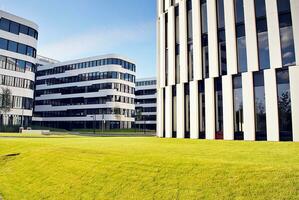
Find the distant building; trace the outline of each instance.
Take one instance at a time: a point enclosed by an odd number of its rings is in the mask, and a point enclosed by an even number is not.
[[[36,60],[36,52],[38,37],[38,26],[34,23],[28,20],[0,10],[0,87],[6,87],[10,89],[12,93],[12,110],[6,115],[0,114],[0,126],[4,124],[6,125],[29,126],[31,122],[32,116],[33,101]]]
[[[69,61],[43,65],[37,67],[36,80],[35,103],[34,124],[49,127],[69,129],[80,129],[85,128],[90,129],[95,128],[100,130],[103,125],[106,129],[121,128],[131,128],[134,121],[135,99],[135,73],[136,67],[134,63],[123,56],[111,54]],[[45,62],[53,62],[53,60],[44,59]]]
[[[136,84],[136,89],[135,93],[136,99],[135,111],[136,115],[135,120],[135,124],[136,128],[138,128],[154,130],[156,129],[156,78],[145,78],[143,79],[137,79]]]
[[[159,137],[167,137],[203,139],[289,141],[299,141],[299,0],[294,0],[157,0],[158,10],[157,18],[158,30],[158,46],[157,109],[157,133]]]

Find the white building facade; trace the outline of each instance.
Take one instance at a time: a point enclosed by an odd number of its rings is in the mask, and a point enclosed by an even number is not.
[[[135,107],[135,73],[136,67],[134,63],[123,56],[113,54],[87,58],[65,62],[60,62],[53,64],[38,66],[36,76],[36,87],[34,117],[34,124],[47,127],[60,128],[71,130],[74,129],[90,129],[94,128],[98,129],[131,128],[134,118],[133,114]]]
[[[158,69],[157,88],[157,133],[158,137],[177,138],[242,140],[293,141],[299,141],[299,20],[299,0],[158,0],[157,33],[158,37],[157,54]]]
[[[0,125],[19,126],[29,126],[32,118],[35,73],[36,65],[36,52],[38,36],[38,26],[33,22],[0,10],[0,87],[10,89],[12,96],[11,100],[12,102],[11,107],[13,108],[7,113],[1,113],[0,118]]]
[[[156,130],[156,91],[157,93],[156,84],[156,78],[144,78],[140,79],[136,79],[136,87],[135,94],[136,98],[135,113],[135,124],[136,128],[139,128],[152,130]]]

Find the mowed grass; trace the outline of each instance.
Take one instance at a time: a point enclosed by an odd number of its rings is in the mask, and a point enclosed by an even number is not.
[[[48,138],[0,138],[0,195],[4,199],[31,199],[122,199],[181,199],[186,200],[197,199],[299,199],[299,143],[291,143],[249,142],[166,139],[152,138],[85,137],[65,138]]]

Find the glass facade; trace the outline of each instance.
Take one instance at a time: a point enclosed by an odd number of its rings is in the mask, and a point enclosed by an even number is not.
[[[234,110],[234,139],[237,140],[242,140],[244,139],[243,130],[243,123],[244,125],[243,116],[243,100],[242,83],[242,79],[240,75],[238,75],[233,77],[233,92]]]
[[[219,71],[220,75],[226,75],[227,73],[227,68],[226,49],[225,26],[224,7],[224,0],[217,0],[217,11],[218,37],[218,45],[219,67]]]
[[[207,9],[207,5],[206,0],[201,0],[201,28],[202,34],[201,38],[202,42],[202,64],[203,76],[204,78],[208,78],[209,76],[209,62],[208,43],[208,26]]]
[[[256,131],[255,138],[257,140],[267,140],[267,134],[266,117],[266,113],[265,94],[264,79],[264,75],[263,71],[259,71],[261,72],[254,72],[253,77],[254,93],[255,113],[255,127]]]
[[[193,79],[193,59],[193,33],[192,10],[192,2],[193,1],[189,0],[187,2],[187,28],[188,46],[188,80],[192,81]]]
[[[281,45],[282,61],[283,66],[286,66],[295,65],[295,57],[294,40],[293,36],[292,19],[290,5],[290,0],[277,0],[278,11],[279,15],[280,38]]]
[[[221,78],[217,78],[214,80],[215,94],[215,110],[216,128],[215,139],[223,139],[223,102],[222,85],[222,78],[220,77]]]
[[[290,87],[289,78],[289,73],[288,69],[279,69],[281,70],[277,70],[276,78],[277,84],[278,105],[279,117],[279,137],[280,141],[291,141],[293,140],[292,129],[292,120],[291,99]]]
[[[205,86],[204,81],[199,81],[198,85],[199,93],[199,138],[201,139],[205,139]]]
[[[257,35],[258,47],[259,69],[263,70],[264,69],[269,69],[270,67],[269,47],[268,40],[268,31],[266,13],[266,9],[265,0],[255,0],[255,4],[256,22]]]
[[[175,77],[177,85],[179,82],[180,84],[180,34],[179,25],[180,21],[179,12],[179,7],[178,4],[175,8]]]

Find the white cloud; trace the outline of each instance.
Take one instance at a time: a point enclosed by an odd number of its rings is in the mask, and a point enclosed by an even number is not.
[[[114,49],[127,47],[130,48],[130,44],[134,43],[134,44],[148,40],[151,36],[154,31],[155,27],[155,23],[145,23],[143,24],[120,27],[103,27],[99,29],[93,30],[89,30],[85,32],[78,34],[71,35],[63,39],[56,42],[39,46],[39,50],[38,54],[59,60],[64,61],[66,60],[79,58],[88,54],[95,52],[100,54],[104,52],[115,53]]]

